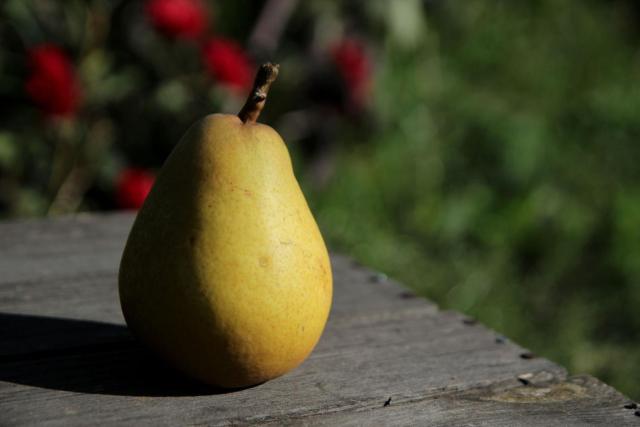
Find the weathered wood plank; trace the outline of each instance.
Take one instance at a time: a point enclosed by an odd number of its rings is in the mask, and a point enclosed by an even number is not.
[[[112,273],[119,261],[125,237],[133,221],[131,214],[118,214],[114,215],[82,215],[58,219],[51,221],[36,221],[32,220],[0,223],[0,284],[31,282],[43,279],[47,281],[85,274],[93,276]]]
[[[532,402],[521,408],[515,403],[476,397],[475,393],[493,394],[518,385],[517,376],[527,374],[560,384],[567,378],[563,369],[544,359],[523,359],[519,356],[524,350],[513,343],[496,341],[496,334],[480,325],[464,323],[461,314],[441,311],[423,299],[413,297],[402,288],[341,256],[332,256],[335,281],[335,301],[327,329],[315,352],[300,368],[283,377],[254,388],[225,393],[191,383],[168,369],[138,346],[126,330],[117,300],[117,266],[132,219],[132,215],[111,215],[49,221],[0,224],[0,412],[3,425],[59,424],[141,424],[156,425],[270,422],[345,424],[367,424],[376,420],[386,424],[413,424],[420,419],[434,425],[473,423],[462,409],[484,414],[479,420],[507,424],[522,412],[523,418],[547,411],[549,421],[581,409],[593,414],[594,423],[614,413],[614,405],[625,398],[616,393],[586,393],[552,410],[548,403]],[[390,396],[393,404],[381,409],[382,403]]]
[[[626,400],[612,388],[589,376],[580,376],[538,385],[506,384],[462,392],[444,393],[417,400],[398,399],[392,396],[386,407],[382,402],[377,408],[354,411],[344,411],[297,419],[293,418],[286,420],[279,419],[266,423],[277,425],[294,425],[361,426],[364,420],[374,420],[375,424],[400,426],[427,425],[432,427],[463,426],[480,426],[505,427],[532,426],[563,427],[593,425],[614,426],[636,426],[640,424],[640,419],[634,411],[624,407]]]
[[[302,367],[287,376],[254,388],[229,394],[194,396],[189,399],[191,422],[209,423],[227,422],[230,416],[237,421],[263,420],[281,416],[293,417],[377,407],[389,394],[404,399],[419,399],[427,395],[453,390],[463,390],[508,380],[515,381],[520,374],[547,372],[549,376],[563,378],[564,370],[543,359],[524,360],[519,357],[521,349],[513,345],[496,343],[494,334],[482,327],[465,325],[460,315],[448,312],[434,314],[414,312],[398,315],[345,318],[341,321],[332,322],[316,351]],[[164,421],[177,424],[184,416],[183,407],[185,399],[179,395],[206,394],[208,390],[179,381],[171,374],[167,383],[161,379],[168,371],[163,366],[148,363],[150,358],[135,343],[128,341],[111,345],[73,348],[71,352],[35,354],[32,360],[6,358],[0,365],[0,407],[14,424],[31,424],[43,417],[53,424],[70,422],[69,412],[73,412],[77,422],[87,416],[99,423],[118,422],[129,416],[145,417],[151,424]],[[120,411],[103,411],[114,401],[120,405]],[[134,404],[143,396],[145,405]],[[213,405],[220,410],[207,410]]]
[[[0,407],[11,425],[30,425],[46,419],[48,423],[66,425],[89,419],[98,424],[122,422],[129,417],[145,418],[149,424],[163,423],[178,424],[188,416],[189,423],[205,423],[210,424],[272,420],[282,418],[298,418],[336,412],[375,409],[391,395],[399,399],[413,400],[449,391],[483,386],[495,380],[502,381],[530,369],[520,369],[504,360],[498,352],[482,352],[479,357],[496,359],[491,366],[476,365],[465,369],[451,369],[452,364],[471,365],[461,352],[428,355],[425,348],[408,348],[414,355],[393,351],[365,349],[363,357],[358,350],[314,355],[302,367],[291,374],[258,387],[229,394],[207,395],[210,391],[202,388],[191,387],[160,367],[153,369],[144,353],[133,348],[116,349],[34,361],[30,363],[4,363],[0,376],[8,385],[0,388]],[[471,345],[465,351],[476,352]],[[168,373],[169,380],[162,378]],[[110,407],[118,410],[104,410]]]

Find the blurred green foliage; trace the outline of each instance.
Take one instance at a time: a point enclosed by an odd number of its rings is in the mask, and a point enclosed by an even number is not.
[[[381,130],[364,144],[354,146],[343,142],[337,171],[328,188],[313,195],[313,204],[322,227],[332,244],[412,286],[443,306],[464,311],[523,344],[577,372],[590,372],[632,396],[640,396],[640,219],[640,65],[637,34],[632,32],[631,12],[621,4],[615,9],[606,4],[574,1],[520,2],[440,2],[424,15],[426,32],[410,48],[389,37],[384,44],[385,67],[379,70],[375,101]]]
[[[576,372],[589,372],[632,396],[640,397],[640,172],[640,31],[640,13],[632,0],[488,1],[403,1],[299,2],[277,46],[271,54],[283,67],[263,119],[281,131],[289,143],[306,194],[330,245],[396,278],[447,308],[462,310],[522,344]],[[5,216],[46,214],[65,175],[80,159],[89,178],[73,210],[114,208],[109,199],[117,170],[128,163],[156,169],[190,123],[210,111],[234,111],[241,102],[202,74],[197,47],[163,38],[145,26],[135,2],[93,1],[90,10],[106,26],[88,37],[80,16],[87,13],[85,2],[71,1],[65,9],[71,23],[58,39],[76,53],[87,96],[81,118],[71,124],[41,125],[36,112],[24,107],[4,115],[0,137],[0,176]],[[311,102],[307,87],[319,70],[329,69],[319,80],[334,78],[326,59],[313,53],[326,48],[332,37],[353,34],[367,41],[375,68],[369,107],[355,114],[338,114]],[[247,3],[213,2],[216,31],[243,42],[262,61],[249,36],[260,9]],[[19,32],[33,43],[47,38],[39,25],[29,25],[34,5],[47,2],[8,0],[3,11]],[[0,64],[4,71],[0,86],[1,95],[12,94],[17,106],[26,104],[13,90],[20,85],[15,49],[2,45]]]

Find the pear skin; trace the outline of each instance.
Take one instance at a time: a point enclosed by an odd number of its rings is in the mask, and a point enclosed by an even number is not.
[[[247,387],[275,378],[295,368],[307,358],[320,338],[329,314],[332,298],[332,275],[327,249],[294,175],[286,145],[275,130],[255,121],[266,99],[265,75],[278,69],[267,63],[260,70],[254,90],[240,116],[214,114],[206,117],[190,128],[164,164],[147,199],[137,215],[123,254],[119,275],[120,302],[127,324],[136,337],[181,371],[203,382],[226,388]]]

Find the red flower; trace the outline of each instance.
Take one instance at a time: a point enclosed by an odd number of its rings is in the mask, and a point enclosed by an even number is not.
[[[31,72],[25,83],[26,92],[35,104],[46,114],[50,116],[73,116],[78,109],[81,94],[79,84],[76,78],[74,68],[69,59],[60,48],[52,44],[44,44],[33,48],[28,53]]]
[[[352,39],[346,39],[331,48],[331,56],[337,67],[349,90],[352,101],[359,106],[363,105],[367,97],[370,84],[372,69],[372,64],[363,44],[356,40]]]
[[[237,90],[244,90],[249,89],[252,83],[252,65],[249,58],[240,45],[231,40],[217,38],[207,41],[203,48],[203,60],[209,72],[221,83]]]
[[[192,39],[197,39],[203,34],[207,26],[207,11],[201,0],[149,0],[146,4],[146,13],[154,27],[168,36]]]
[[[153,185],[155,177],[152,173],[143,169],[133,168],[129,168],[122,171],[117,181],[116,190],[116,200],[119,207],[123,209],[139,209],[142,205]]]

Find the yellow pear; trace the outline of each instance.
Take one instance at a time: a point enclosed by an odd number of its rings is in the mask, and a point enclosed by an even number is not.
[[[253,90],[239,116],[215,114],[205,117],[190,128],[164,164],[148,197],[138,214],[126,244],[119,271],[119,288],[122,310],[129,328],[137,338],[184,373],[209,384],[230,388],[254,385],[279,376],[293,369],[305,360],[320,338],[329,314],[332,297],[332,278],[328,254],[321,235],[293,173],[290,157],[282,138],[270,127],[256,122],[271,84],[278,74],[278,65],[265,64],[259,69]]]

